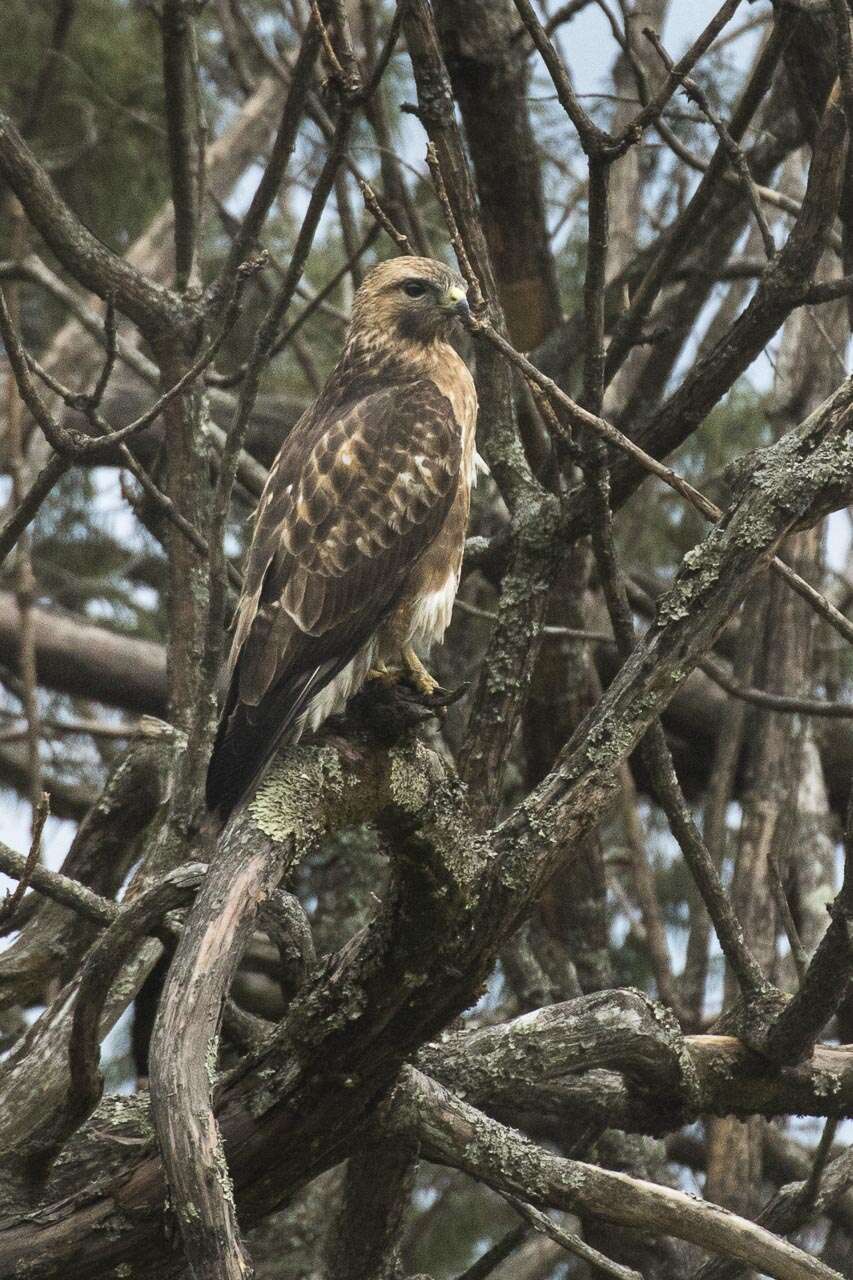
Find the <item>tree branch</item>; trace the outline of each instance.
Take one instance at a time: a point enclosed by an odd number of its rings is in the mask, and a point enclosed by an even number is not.
[[[184,307],[176,295],[151,280],[96,239],[71,211],[7,115],[0,111],[0,173],[18,197],[29,219],[65,267],[80,283],[103,299],[114,297],[116,307],[147,334],[182,325],[185,319]]]
[[[667,1233],[727,1257],[735,1257],[780,1280],[841,1280],[837,1272],[766,1230],[715,1205],[668,1188],[577,1161],[558,1158],[480,1112],[413,1069],[406,1069],[393,1098],[395,1124],[419,1137],[425,1157],[458,1168],[499,1190],[530,1199],[541,1208],[552,1207],[589,1214],[612,1224]]]

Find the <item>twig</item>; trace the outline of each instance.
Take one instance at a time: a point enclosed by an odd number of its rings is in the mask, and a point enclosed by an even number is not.
[[[351,271],[355,261],[359,261],[376,240],[381,227],[375,223],[369,230],[358,247],[353,258],[348,258],[323,287],[309,299],[308,303],[292,323],[275,342],[269,357],[273,359],[283,351],[306,323],[318,310],[322,310],[326,301],[344,277]],[[230,388],[238,385],[245,377],[250,362],[246,361],[230,374],[208,373],[206,380],[209,384],[222,388]],[[302,296],[302,287],[298,286],[297,291]],[[286,273],[282,270],[281,275],[284,280]],[[336,317],[342,313],[336,313]]]
[[[118,349],[117,327],[114,296],[110,294],[106,302],[106,309],[103,327],[105,356],[101,371],[89,399],[90,406],[95,409],[100,406],[114,370]]]
[[[853,704],[787,696],[773,693],[757,688],[743,686],[730,677],[717,663],[709,658],[699,664],[702,671],[725,691],[746,702],[782,713],[823,716],[824,717],[846,719],[853,718]]]
[[[711,171],[714,159],[707,161],[694,153],[674,134],[664,121],[660,119],[655,126],[663,140],[676,156],[697,172],[707,174]],[[802,212],[802,201],[751,179],[751,186],[755,195],[762,203],[796,218]],[[836,296],[832,291],[832,282],[826,282],[803,287],[802,302],[830,300]],[[842,236],[830,227],[823,234],[823,242],[837,254],[842,253]],[[717,174],[720,180],[733,187],[743,188],[742,177],[728,168]],[[670,278],[675,279],[684,272],[682,267],[671,272]],[[766,260],[761,269],[754,274],[760,276],[766,267]],[[827,297],[822,293],[825,288],[828,292]]]
[[[69,469],[72,464],[69,460],[54,452],[31,485],[29,489],[17,502],[11,514],[0,529],[0,565],[4,562],[9,553],[38,514],[41,507],[52,491],[55,485]]]
[[[306,31],[294,64],[277,132],[266,167],[238,231],[234,236],[228,256],[217,278],[207,291],[207,306],[215,312],[227,304],[239,266],[256,250],[265,220],[282,184],[296,141],[314,74],[314,66],[320,46],[320,32],[312,21]]]
[[[766,863],[777,908],[790,949],[799,982],[802,983],[808,966],[808,957],[802,944],[796,924],[793,917],[775,854],[769,847],[766,853]]]
[[[479,279],[472,265],[450,202],[434,143],[430,142],[427,147],[426,158],[432,178],[435,191],[441,207],[450,238],[460,269],[468,287],[469,299],[474,313],[480,313],[485,306]]]
[[[772,694],[765,689],[756,689],[751,685],[741,685],[710,657],[698,664],[704,674],[732,696],[752,705],[792,716],[823,716],[829,719],[853,719],[853,703],[838,703],[820,698],[791,698],[784,694]],[[549,626],[542,627],[542,634],[553,640],[584,640],[591,644],[616,645],[616,639],[608,631],[590,631],[580,627]],[[457,596],[454,608],[475,618],[482,618],[486,622],[497,622],[497,613]]]
[[[395,226],[390,218],[383,209],[371,185],[365,180],[359,177],[358,184],[366,207],[376,221],[394,242],[401,254],[412,254],[412,249],[407,236]]]
[[[312,16],[317,29],[320,34],[324,56],[328,64],[331,74],[343,84],[345,73],[322,17],[317,0],[309,0]]]
[[[545,24],[544,29],[549,38],[562,25],[569,21],[590,4],[593,0],[569,0],[554,11]],[[520,28],[517,35],[523,34],[524,28]]]
[[[239,314],[240,300],[245,281],[261,266],[262,260],[255,258],[242,265],[235,279],[234,292],[217,334],[186,371],[146,412],[124,427],[113,431],[98,412],[101,378],[92,396],[73,392],[59,384],[22,345],[2,291],[0,291],[0,332],[10,360],[19,392],[28,409],[57,453],[74,460],[83,458],[105,448],[120,445],[152,424],[169,404],[194,382],[213,360]],[[85,414],[99,433],[97,438],[63,428],[50,414],[31,377],[31,371],[35,373],[72,408]]]
[[[201,533],[179,512],[171,499],[158,487],[144,467],[137,460],[125,444],[120,444],[119,451],[123,464],[131,473],[149,498],[169,522],[173,524],[198,552],[202,559],[207,560],[209,555],[208,543]],[[242,576],[238,568],[227,560],[226,569],[229,582],[239,592],[242,588]]]
[[[853,644],[853,625],[828,598],[806,581],[779,557],[772,558],[770,568],[799,595],[835,630],[846,639],[848,643]]]
[[[57,872],[53,872],[36,862],[28,870],[28,859],[16,853],[0,842],[0,871],[19,880],[27,874],[32,889],[60,904],[71,909],[93,923],[103,926],[111,923],[119,909],[115,903],[93,892],[81,883]]]
[[[848,806],[844,838],[845,858],[842,886],[829,909],[830,923],[813,956],[803,977],[798,991],[768,1029],[762,1049],[774,1062],[784,1065],[795,1063],[807,1057],[823,1028],[832,1016],[843,996],[853,967],[853,948],[850,941],[853,924],[853,791]]]
[[[663,730],[659,721],[649,730],[648,762],[653,770],[653,784],[656,795],[665,813],[712,920],[721,947],[745,995],[753,997],[763,994],[769,989],[769,984],[749,947],[713,859],[704,842],[679,785]]]
[[[458,1276],[456,1280],[488,1280],[496,1268],[518,1248],[530,1236],[530,1228],[524,1224],[520,1224],[509,1231],[468,1268]]]
[[[102,319],[97,313],[86,305],[83,299],[35,255],[31,253],[18,264],[9,264],[8,271],[0,268],[0,278],[9,278],[14,268],[22,278],[43,289],[63,305],[75,318],[85,332],[92,336],[101,347],[105,347],[107,340]],[[116,334],[117,357],[147,384],[156,387],[158,379],[157,366],[120,334]]]
[[[14,292],[9,290],[10,310],[4,291],[0,289],[0,333],[13,374],[19,396],[53,448],[58,452],[68,457],[75,457],[79,447],[85,443],[85,438],[78,432],[67,430],[54,420],[43,400],[31,376],[32,359],[25,350],[19,337],[17,317],[13,315],[16,305]]]
[[[264,259],[259,255],[241,265],[236,278],[234,295],[216,334],[182,376],[142,414],[124,427],[112,430],[97,411],[98,400],[93,396],[70,393],[63,397],[68,405],[84,414],[100,434],[97,438],[82,437],[72,452],[71,457],[79,458],[124,443],[151,425],[175,399],[195,381],[214,360],[225,339],[233,328],[239,316],[243,288],[248,280],[262,267]],[[37,368],[34,358],[26,354],[27,363],[33,368]]]
[[[726,169],[727,157],[721,142],[705,169],[703,179],[670,229],[661,248],[655,253],[652,262],[632,296],[631,304],[614,329],[608,351],[608,371],[611,377],[621,365],[631,346],[631,338],[641,330],[664,284],[684,256],[693,247],[695,234],[710,204],[718,182]],[[774,24],[769,38],[762,50],[729,126],[729,132],[735,140],[740,140],[759,105],[766,95],[785,45],[784,24]]]
[[[677,90],[682,80],[696,64],[734,15],[742,0],[727,0],[678,62],[671,65],[669,75],[659,91],[624,128],[622,132],[607,151],[608,158],[617,158],[639,139],[647,126],[658,121],[666,105]]]
[[[633,1269],[619,1265],[586,1243],[579,1235],[565,1231],[546,1214],[520,1199],[508,1193],[500,1192],[502,1196],[529,1225],[539,1232],[553,1240],[568,1252],[585,1262],[604,1275],[614,1277],[614,1280],[643,1280],[641,1273]]]
[[[34,869],[40,860],[42,834],[51,809],[48,794],[43,792],[33,814],[31,845],[17,885],[12,893],[7,895],[5,900],[0,906],[0,925],[4,924],[13,917],[30,883]]]
[[[714,111],[700,86],[688,75],[680,73],[679,78],[687,95],[707,118],[717,133],[749,200],[768,260],[772,260],[777,252],[772,233],[763,212],[760,195],[750,172],[746,157],[718,114]],[[644,28],[643,33],[655,49],[668,71],[673,74],[674,65],[656,33],[652,28]]]
[[[276,341],[272,349],[270,359],[275,358],[296,336],[307,321],[318,310],[344,277],[352,272],[353,267],[373,244],[379,233],[380,228],[375,224],[368,231],[352,257],[347,260],[321,289],[313,296],[300,314]],[[346,315],[341,317],[346,321]],[[297,286],[297,292],[301,291]]]
[[[536,384],[566,416],[572,425],[588,429],[629,455],[647,472],[656,476],[693,505],[709,520],[717,520],[722,513],[719,508],[670,468],[648,454],[610,422],[587,410],[573,400],[552,380],[520,353],[486,321],[472,319],[468,325],[476,332],[481,333],[508,361],[516,366],[530,382]],[[565,430],[565,424],[557,418],[561,431]]]
[[[557,625],[547,625],[542,628],[543,635],[556,639],[569,639],[603,644],[614,645],[615,641],[614,637],[606,632],[602,632]],[[498,619],[498,614],[493,611],[484,609],[474,605],[462,598],[457,597],[453,607],[465,613],[495,623]]]
[[[709,521],[716,522],[723,516],[722,510],[671,469],[652,457],[605,419],[589,413],[574,401],[485,321],[472,318],[468,327],[481,334],[531,381],[536,383],[565,414],[570,423],[591,430],[629,455],[648,473],[656,476],[689,502]],[[853,644],[853,625],[836,607],[777,556],[770,561],[771,570],[777,574],[849,642]],[[566,423],[558,419],[561,432],[568,432]]]
[[[139,730],[139,723],[115,724],[94,720],[76,720],[62,721],[50,718],[43,718],[42,727],[59,736],[67,736],[86,735],[97,738],[124,740],[132,738]],[[21,740],[25,737],[26,729],[14,729],[0,730],[0,743],[7,743]]]
[[[630,768],[626,763],[620,767],[621,778],[620,797],[623,823],[630,861],[635,895],[645,933],[646,947],[660,998],[673,1009],[682,1025],[689,1024],[691,1017],[680,995],[673,971],[665,923],[657,892],[654,875],[647,853],[645,834],[640,816],[637,793]]]
[[[550,40],[537,16],[530,0],[514,0],[520,17],[547,68],[561,104],[576,130],[583,149],[587,156],[600,155],[607,144],[612,144],[613,140],[607,133],[599,128],[581,105],[566,67]]]
[[[118,452],[123,464],[131,473],[154,504],[196,549],[203,558],[208,558],[208,544],[196,528],[179,512],[170,498],[162,492],[142,465],[131,452],[126,443],[118,442]],[[81,397],[62,384],[33,358],[28,356],[28,361],[45,384],[69,406],[81,404]],[[242,577],[236,567],[229,560],[227,568],[228,578],[238,591],[242,588]],[[103,422],[99,414],[95,413],[93,423],[98,430]],[[98,444],[102,446],[104,437],[100,437]],[[172,388],[172,394],[178,393]]]

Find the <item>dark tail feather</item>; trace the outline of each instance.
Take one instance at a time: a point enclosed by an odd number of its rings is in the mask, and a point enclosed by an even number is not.
[[[261,705],[256,707],[237,702],[229,711],[227,704],[221,718],[207,773],[206,788],[207,807],[224,822],[242,798],[252,789],[298,719],[302,700],[291,686],[266,697]]]
[[[269,691],[257,707],[238,701],[239,673],[235,672],[221,717],[207,773],[206,798],[208,810],[225,822],[239,802],[254,788],[280,747],[297,737],[302,718],[307,711],[311,701],[349,662],[354,653],[346,652],[334,660],[284,681]]]

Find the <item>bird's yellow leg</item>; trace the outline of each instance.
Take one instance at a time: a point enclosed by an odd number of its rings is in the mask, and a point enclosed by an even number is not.
[[[405,645],[400,652],[406,676],[419,692],[426,696],[431,696],[440,688],[439,684],[423,665],[411,645]]]

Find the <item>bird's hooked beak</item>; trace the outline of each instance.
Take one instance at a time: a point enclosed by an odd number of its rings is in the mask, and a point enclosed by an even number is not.
[[[463,320],[470,320],[470,311],[465,289],[460,286],[452,285],[440,296],[439,303],[441,309]]]

